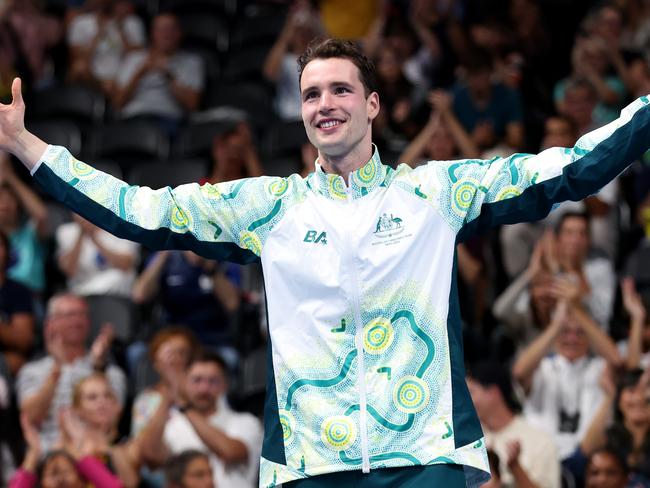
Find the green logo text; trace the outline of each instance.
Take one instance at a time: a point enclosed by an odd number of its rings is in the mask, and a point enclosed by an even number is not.
[[[309,230],[304,237],[303,242],[316,243],[316,244],[320,243],[326,246],[327,242],[327,237],[326,232],[320,232],[320,234],[314,230]]]

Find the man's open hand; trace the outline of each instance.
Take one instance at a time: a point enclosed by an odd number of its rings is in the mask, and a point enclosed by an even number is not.
[[[25,129],[24,123],[25,105],[22,97],[21,88],[21,82],[20,78],[14,78],[12,85],[12,104],[0,104],[0,148],[14,153],[16,143],[20,135]]]

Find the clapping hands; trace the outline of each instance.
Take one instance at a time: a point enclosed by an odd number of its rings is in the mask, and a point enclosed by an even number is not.
[[[632,320],[644,324],[647,317],[647,311],[644,306],[640,294],[637,292],[633,278],[629,277],[623,279],[621,284],[623,301],[624,308]]]
[[[104,369],[113,339],[114,339],[114,329],[113,325],[109,323],[105,323],[102,327],[99,333],[93,342],[90,349],[90,356],[92,364],[95,369]]]

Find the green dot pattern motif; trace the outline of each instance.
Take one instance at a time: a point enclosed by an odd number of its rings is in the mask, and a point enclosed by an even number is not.
[[[352,420],[346,416],[334,416],[328,418],[323,422],[321,432],[323,442],[329,447],[335,450],[345,450],[355,442],[357,435],[356,427]]]
[[[386,350],[392,343],[394,338],[393,327],[388,319],[381,317],[370,322],[364,329],[364,347],[365,351],[371,354],[379,354]]]
[[[429,401],[429,389],[425,382],[414,376],[406,376],[399,381],[395,387],[393,395],[393,401],[398,410],[408,414],[422,411],[427,405]]]

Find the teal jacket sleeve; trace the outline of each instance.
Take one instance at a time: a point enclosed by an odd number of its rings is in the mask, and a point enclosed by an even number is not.
[[[428,186],[437,199],[435,203],[444,218],[458,234],[459,240],[493,226],[540,219],[547,215],[555,204],[567,200],[577,201],[594,194],[643,154],[650,145],[650,110],[648,97],[641,97],[622,110],[618,119],[581,137],[572,148],[550,148],[536,155],[526,154],[515,154],[506,158],[495,158],[491,160],[466,160],[447,162],[430,161],[423,170],[427,175]]]
[[[117,236],[139,242],[153,249],[190,249],[205,257],[242,263],[255,262],[261,255],[266,237],[290,205],[303,199],[303,180],[296,175],[288,178],[268,177],[251,178],[216,184],[190,184],[153,190],[147,187],[132,186],[77,160],[63,147],[49,146],[33,173],[36,183],[76,213]]]

